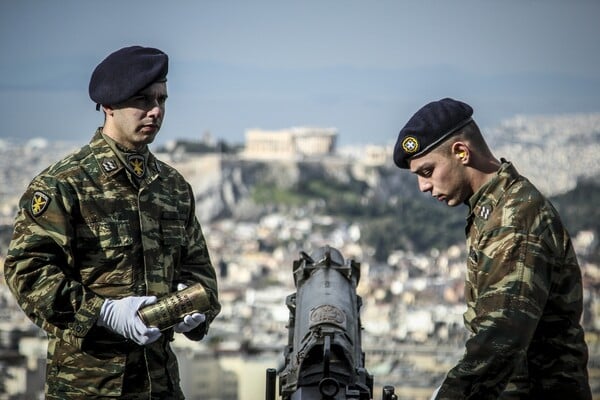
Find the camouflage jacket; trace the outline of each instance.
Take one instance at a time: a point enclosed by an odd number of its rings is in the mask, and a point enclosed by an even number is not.
[[[581,272],[568,234],[554,208],[527,179],[521,176],[511,164],[503,160],[502,166],[496,176],[473,195],[469,202],[470,212],[466,226],[468,256],[465,294],[468,308],[464,315],[465,325],[472,333],[462,358],[448,374],[436,399],[591,399],[587,373],[588,352],[580,322],[582,311],[582,289]]]
[[[177,283],[202,283],[211,299],[211,310],[207,312],[207,323],[184,335],[193,340],[200,340],[219,311],[216,276],[199,223],[195,215],[195,202],[191,187],[178,172],[149,154],[144,178],[135,186],[133,174],[116,155],[99,129],[89,144],[51,166],[35,177],[22,197],[5,265],[6,281],[24,312],[49,335],[46,390],[48,398],[91,398],[95,396],[120,396],[130,395],[134,398],[150,398],[168,392],[170,398],[182,398],[176,358],[169,345],[174,333],[167,330],[158,341],[146,346],[140,346],[95,324],[104,298],[120,298],[133,295],[155,295],[160,297],[176,290]]]

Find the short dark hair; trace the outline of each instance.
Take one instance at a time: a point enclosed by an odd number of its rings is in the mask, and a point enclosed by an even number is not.
[[[449,152],[453,144],[458,141],[465,141],[470,145],[472,150],[488,155],[491,155],[492,153],[481,131],[475,121],[473,120],[453,134],[440,144],[438,148],[433,150],[443,153]]]

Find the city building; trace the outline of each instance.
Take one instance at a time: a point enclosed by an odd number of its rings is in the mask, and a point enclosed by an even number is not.
[[[329,155],[335,153],[336,145],[336,141],[338,133],[336,128],[302,127],[293,127],[286,129],[269,131],[260,129],[250,129],[245,132],[245,147],[242,154],[244,158],[259,159],[289,159],[293,160],[311,157]]]

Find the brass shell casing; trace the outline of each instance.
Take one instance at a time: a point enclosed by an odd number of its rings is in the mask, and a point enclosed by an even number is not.
[[[210,302],[207,294],[204,288],[201,284],[195,284],[182,290],[175,292],[160,299],[155,303],[144,307],[138,310],[138,314],[142,321],[148,326],[153,326],[158,327],[161,331],[173,326],[182,320],[184,316],[194,312],[205,313],[210,309]]]

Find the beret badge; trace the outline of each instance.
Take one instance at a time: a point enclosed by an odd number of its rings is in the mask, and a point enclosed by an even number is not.
[[[402,147],[403,149],[406,153],[411,154],[417,152],[419,148],[419,143],[417,139],[415,137],[411,136],[406,136],[402,141]]]

